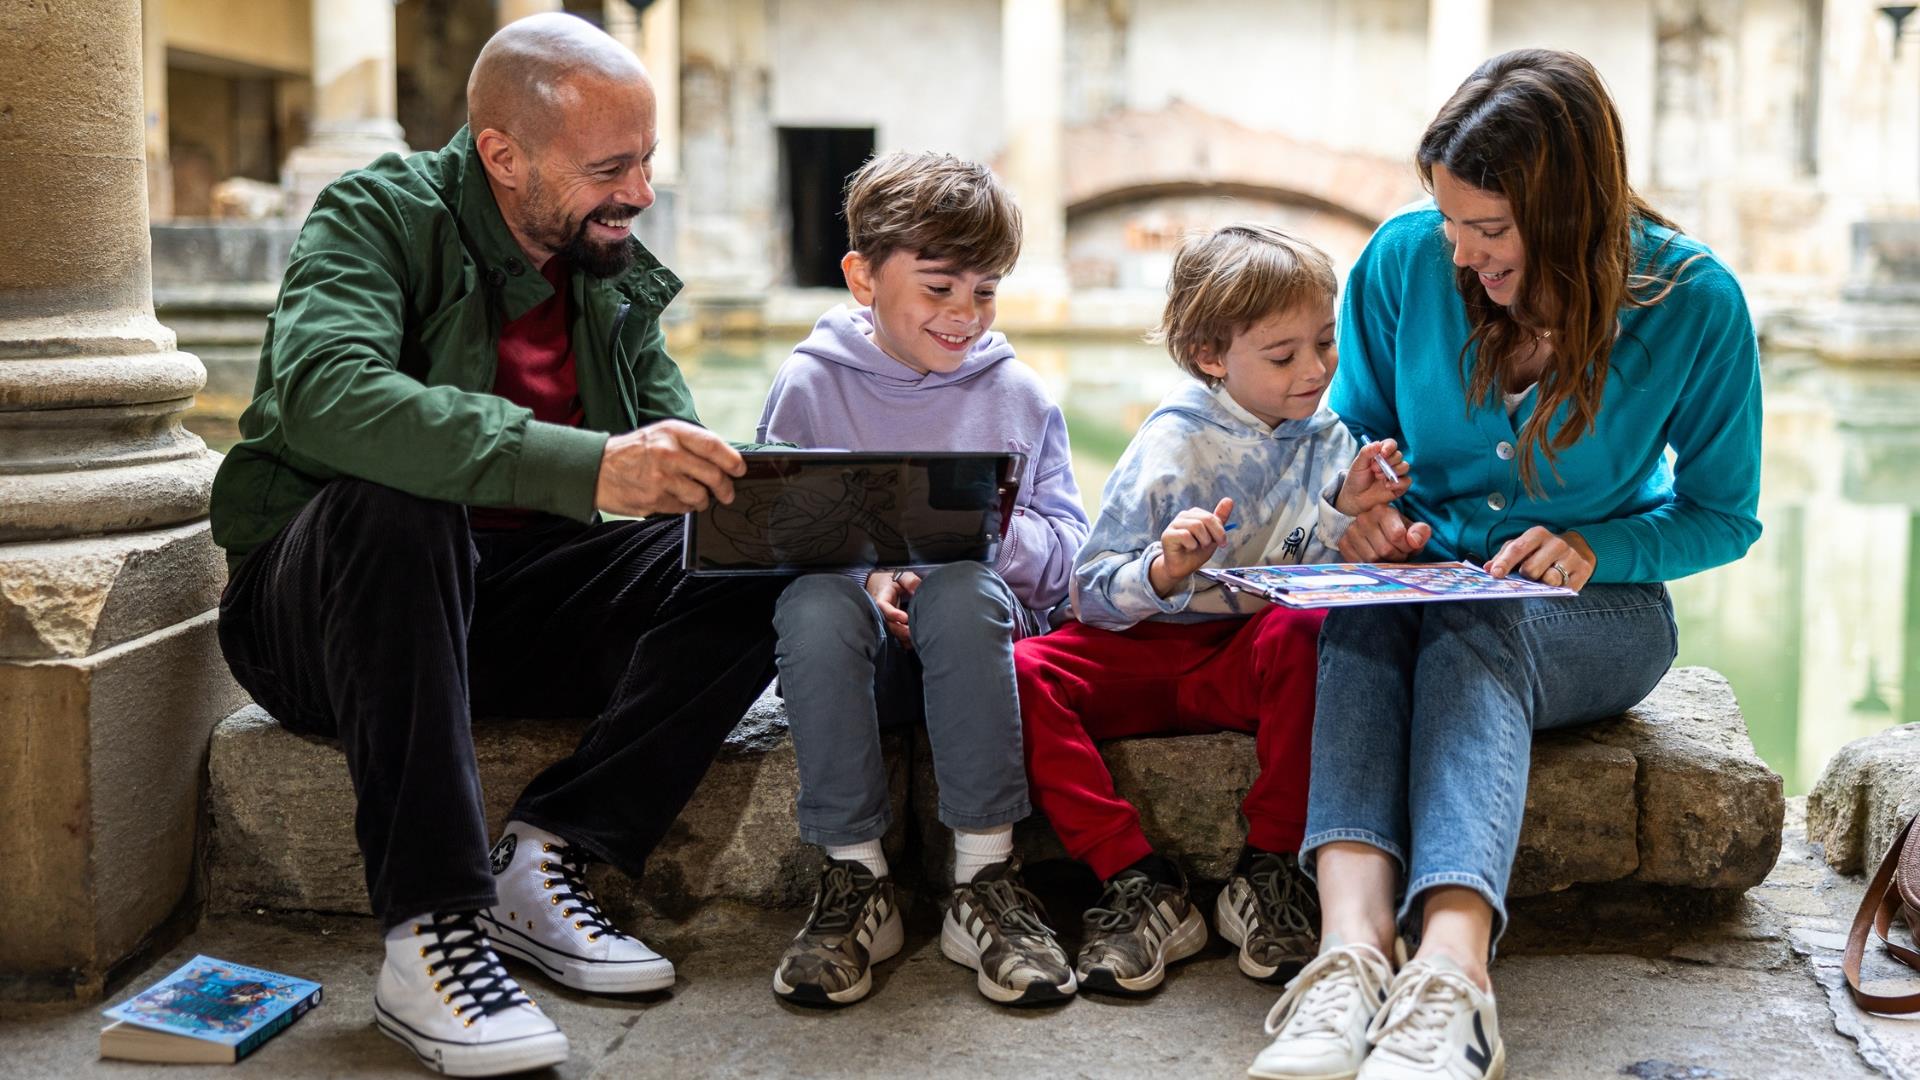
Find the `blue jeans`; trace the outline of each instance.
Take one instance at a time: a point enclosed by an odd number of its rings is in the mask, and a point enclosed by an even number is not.
[[[1308,813],[1302,858],[1311,874],[1313,849],[1330,842],[1356,842],[1378,848],[1397,860],[1405,885],[1396,918],[1402,929],[1418,931],[1421,894],[1439,885],[1466,886],[1481,894],[1495,911],[1494,941],[1506,926],[1505,896],[1524,812],[1533,732],[1611,718],[1643,700],[1668,670],[1678,649],[1670,596],[1661,584],[1590,585],[1579,596],[1343,609],[1331,612],[1322,628]]]
[[[1013,660],[1013,633],[1019,606],[1006,584],[986,565],[967,561],[929,570],[907,606],[912,652],[886,634],[879,609],[858,581],[840,574],[812,574],[791,584],[776,605],[777,661],[799,772],[798,815],[801,837],[809,843],[842,845],[880,838],[890,825],[891,811],[879,730],[924,717],[939,792],[938,817],[951,828],[984,829],[1016,822],[1030,813]]]

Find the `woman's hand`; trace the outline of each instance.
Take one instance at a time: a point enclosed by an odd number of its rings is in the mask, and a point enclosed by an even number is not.
[[[1393,439],[1364,444],[1359,450],[1343,481],[1340,493],[1335,502],[1336,511],[1350,517],[1356,517],[1365,512],[1388,503],[1410,489],[1409,464],[1405,461]],[[1386,472],[1391,472],[1394,478],[1391,482],[1382,468],[1383,461]]]
[[[1227,521],[1235,507],[1231,498],[1222,498],[1212,512],[1196,507],[1181,511],[1160,536],[1162,550],[1148,569],[1149,583],[1160,597],[1165,598],[1182,582],[1203,566],[1226,540]]]
[[[1424,546],[1431,537],[1431,526],[1421,522],[1411,522],[1392,505],[1380,505],[1357,515],[1337,545],[1342,562],[1395,562],[1404,561]]]
[[[1544,527],[1536,526],[1509,542],[1486,564],[1485,569],[1496,578],[1513,574],[1554,586],[1564,586],[1577,592],[1590,580],[1597,564],[1590,548],[1578,532],[1554,533]]]
[[[906,604],[920,583],[920,577],[915,573],[878,570],[870,573],[866,580],[866,589],[881,613],[887,632],[908,649],[912,648]]]

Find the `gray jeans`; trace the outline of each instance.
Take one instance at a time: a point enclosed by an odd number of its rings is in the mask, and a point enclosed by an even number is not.
[[[802,838],[812,844],[851,844],[881,837],[892,822],[879,731],[924,718],[938,789],[939,820],[951,828],[983,829],[1015,822],[1030,813],[1012,651],[1017,601],[991,568],[970,562],[941,566],[928,572],[907,606],[913,650],[905,649],[885,632],[879,609],[857,580],[837,573],[803,577],[787,588],[776,606],[777,661],[799,772],[798,820]]]

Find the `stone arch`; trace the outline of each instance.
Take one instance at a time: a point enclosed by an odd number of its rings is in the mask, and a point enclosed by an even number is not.
[[[1252,129],[1179,100],[1158,111],[1124,110],[1064,131],[1063,154],[1069,165],[1064,177],[1063,200],[1069,217],[1131,202],[1184,194],[1248,196],[1326,211],[1370,229],[1421,192],[1411,161],[1336,150],[1279,133]]]

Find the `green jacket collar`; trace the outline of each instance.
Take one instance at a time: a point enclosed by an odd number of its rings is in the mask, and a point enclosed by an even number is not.
[[[456,212],[482,277],[500,293],[504,318],[516,319],[554,293],[537,266],[532,264],[505,223],[479,157],[475,141],[468,127],[462,126],[443,152],[458,159],[458,203]],[[635,255],[632,265],[619,276],[602,279],[574,270],[572,284],[574,297],[611,293],[606,299],[640,306],[645,314],[658,316],[683,286],[681,280],[663,265],[635,238],[628,238]]]

